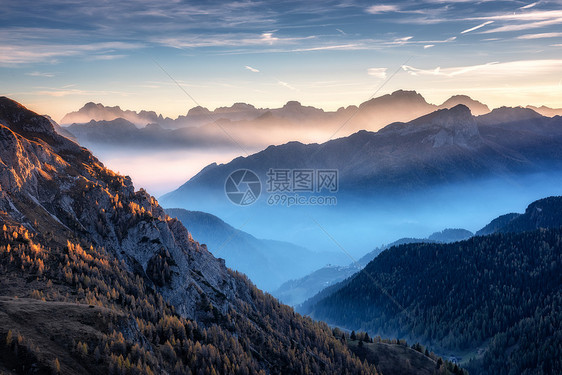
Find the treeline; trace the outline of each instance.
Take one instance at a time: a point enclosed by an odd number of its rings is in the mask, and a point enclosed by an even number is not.
[[[311,374],[376,374],[375,366],[364,363],[354,356],[328,326],[297,315],[293,310],[255,288],[242,275],[234,275],[241,285],[246,285],[252,296],[253,305],[240,301],[233,301],[233,307],[225,316],[209,302],[202,301],[199,307],[207,312],[206,319],[200,323],[182,317],[154,291],[142,276],[129,273],[124,263],[103,249],[94,247],[76,240],[69,240],[64,247],[43,246],[40,239],[29,232],[22,225],[3,225],[0,235],[0,277],[3,287],[0,291],[1,296],[37,299],[48,302],[63,302],[103,307],[114,312],[101,316],[96,324],[102,335],[86,335],[68,340],[64,337],[52,337],[56,344],[66,350],[60,358],[21,333],[0,324],[0,356],[21,372],[34,368],[44,373],[69,373],[63,357],[70,356],[91,373],[130,374],[282,374],[290,373]],[[17,288],[10,288],[9,280],[23,280]],[[166,254],[162,254],[161,265],[165,263]]]
[[[486,346],[487,340],[492,340],[481,363],[472,363],[472,367],[493,374],[562,374],[562,331],[560,327],[562,320],[562,229],[542,229],[518,234],[497,234],[450,244],[433,244],[421,243],[404,245],[387,250],[370,263],[341,289],[317,302],[311,309],[312,316],[341,326],[356,328],[384,336],[401,337],[422,342],[439,349],[464,350]]]

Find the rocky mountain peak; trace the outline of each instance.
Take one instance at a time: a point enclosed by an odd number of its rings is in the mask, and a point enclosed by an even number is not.
[[[42,136],[41,138],[49,137],[50,138],[57,134],[56,133],[53,125],[48,118],[32,113],[20,104],[6,97],[0,97],[0,122],[5,126],[7,126],[15,132],[21,133],[32,134],[36,136]]]
[[[107,169],[86,150],[56,133],[49,120],[6,98],[0,98],[0,183],[3,192],[0,198],[0,212],[23,224],[35,233],[51,232],[60,235],[78,236],[91,243],[106,249],[125,262],[130,271],[145,273],[165,297],[185,316],[197,318],[197,305],[204,296],[221,311],[226,311],[229,305],[229,298],[234,296],[233,286],[225,266],[191,238],[187,230],[177,221],[168,217],[155,199],[143,190],[135,192],[130,178],[118,175]],[[155,273],[154,266],[167,259],[170,266],[164,275],[159,271]]]
[[[196,106],[198,107],[194,107],[189,110],[187,115],[203,115],[208,114],[210,113],[209,109],[205,108],[206,107]]]
[[[454,95],[448,99],[439,107],[440,109],[447,108],[451,108],[456,106],[462,104],[468,107],[472,113],[472,114],[476,116],[486,114],[490,112],[490,110],[488,106],[466,95]]]
[[[515,107],[501,107],[493,110],[488,114],[477,117],[478,124],[479,123],[486,125],[498,124],[510,122],[515,122],[540,118],[542,117],[540,114],[529,108]]]
[[[441,109],[412,121],[404,125],[398,124],[394,124],[387,127],[389,131],[398,131],[401,135],[418,133],[425,137],[422,141],[432,143],[434,148],[450,145],[455,145],[463,147],[473,147],[481,144],[481,139],[476,122],[469,108],[464,105],[460,104],[450,109]]]

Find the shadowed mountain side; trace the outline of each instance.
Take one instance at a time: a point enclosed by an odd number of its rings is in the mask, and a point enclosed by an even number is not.
[[[472,232],[462,229],[446,229],[442,231],[434,233],[427,238],[402,238],[389,244],[377,248],[358,259],[356,263],[352,263],[347,266],[337,266],[329,265],[319,269],[299,279],[291,280],[285,283],[272,293],[273,295],[285,303],[294,306],[298,305],[313,297],[317,298],[316,295],[332,285],[342,285],[337,284],[358,272],[379,254],[386,249],[403,244],[414,243],[444,243],[453,242],[466,239],[472,236]]]
[[[214,255],[225,259],[228,267],[246,274],[260,288],[267,291],[272,291],[285,281],[302,276],[327,263],[334,262],[340,263],[345,261],[343,254],[335,253],[317,253],[288,242],[259,239],[243,231],[234,228],[217,217],[213,215],[201,212],[188,211],[183,209],[166,209],[167,214],[178,219],[189,229],[193,235],[206,245]]]
[[[315,317],[349,329],[366,330],[372,335],[392,336],[420,342],[456,356],[473,373],[500,373],[505,367],[517,373],[538,373],[545,360],[554,368],[560,368],[560,344],[556,339],[556,330],[562,318],[559,307],[561,303],[560,286],[562,282],[559,258],[561,229],[547,229],[518,234],[497,234],[450,244],[410,244],[392,248],[382,253],[365,267],[364,271],[341,283],[341,288],[329,288],[305,311]]]
[[[485,235],[495,233],[517,233],[544,228],[557,228],[562,226],[562,197],[556,196],[552,196],[536,201],[530,204],[522,214],[516,213],[512,213],[500,216],[492,221],[487,225],[476,233],[476,235]]]

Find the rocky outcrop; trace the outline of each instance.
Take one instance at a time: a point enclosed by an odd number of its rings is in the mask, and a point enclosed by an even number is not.
[[[130,178],[117,175],[106,168],[85,149],[57,134],[49,121],[6,98],[0,98],[0,207],[3,216],[12,218],[23,223],[31,230],[39,235],[47,233],[54,235],[79,235],[93,244],[108,249],[125,262],[132,272],[141,270],[144,275],[177,309],[183,316],[198,319],[197,304],[204,299],[225,314],[230,304],[236,297],[237,285],[222,261],[215,258],[202,246],[194,240],[184,226],[177,220],[169,217],[154,198],[142,190],[135,192]],[[154,270],[157,264],[166,265],[164,275]]]

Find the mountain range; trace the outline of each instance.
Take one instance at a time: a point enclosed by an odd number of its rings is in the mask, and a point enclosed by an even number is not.
[[[154,198],[143,190],[135,191],[130,180],[107,169],[86,149],[57,134],[49,120],[6,98],[0,98],[0,282],[0,337],[0,369],[9,373],[176,373],[180,374],[205,373],[327,373],[369,374],[378,372],[373,366],[356,358],[328,326],[303,317],[259,290],[244,276],[227,268],[223,260],[213,257],[204,245],[200,245],[179,221],[168,216]]]
[[[413,91],[400,91],[374,98],[357,106],[342,107],[333,113],[292,101],[287,102],[283,107],[275,109],[257,108],[249,104],[237,103],[229,107],[221,107],[212,111],[202,107],[196,107],[189,110],[187,114],[173,120],[149,111],[136,112],[115,107],[106,107],[101,104],[88,103],[78,111],[67,114],[60,122],[81,142],[95,149],[103,145],[126,147],[158,147],[188,148],[208,146],[240,146],[250,148],[263,148],[273,144],[279,144],[291,141],[312,142],[323,141],[332,137],[335,132],[338,136],[347,135],[362,129],[375,131],[392,122],[411,120],[439,109],[450,108],[459,104],[467,105],[476,115],[491,112],[487,106],[464,95],[455,95],[440,105],[429,104],[421,95]]]
[[[497,176],[515,173],[546,171],[550,165],[558,165],[562,160],[559,150],[562,145],[562,117],[546,118],[529,109],[513,108],[499,108],[486,115],[474,117],[466,106],[459,105],[451,109],[439,110],[406,123],[393,123],[376,132],[360,131],[350,136],[329,141],[323,144],[305,144],[293,142],[278,146],[272,146],[251,156],[238,158],[227,164],[211,164],[178,189],[162,198],[164,202],[182,202],[182,196],[197,196],[203,190],[214,192],[221,189],[228,174],[237,169],[250,169],[266,180],[266,172],[271,168],[300,169],[335,169],[339,170],[340,192],[352,192],[372,190],[383,191],[408,191],[442,183],[449,183],[493,175]]]
[[[248,230],[259,237],[276,239],[275,227],[295,242],[315,251],[324,248],[340,251],[339,247],[319,230],[319,224],[358,258],[373,248],[373,243],[388,243],[400,237],[421,237],[447,226],[463,227],[473,231],[499,213],[519,209],[524,203],[548,195],[556,194],[561,177],[562,153],[562,117],[545,117],[526,108],[498,108],[485,115],[473,116],[466,106],[458,105],[450,109],[438,110],[406,123],[393,123],[376,132],[362,131],[320,144],[294,142],[268,147],[264,150],[247,156],[238,157],[225,164],[212,163],[175,190],[160,197],[163,206],[199,210],[220,216],[236,226],[242,225],[248,215],[258,219],[248,222]],[[336,205],[302,205],[283,207],[267,202],[278,194],[268,186],[269,170],[328,170],[337,171],[338,184],[336,193],[325,190],[307,196],[334,196],[337,200]],[[252,170],[261,180],[262,193],[255,204],[243,208],[233,205],[224,192],[225,181],[232,172],[243,169]],[[468,213],[462,216],[455,215],[455,210]],[[266,219],[269,226],[261,225]]]

